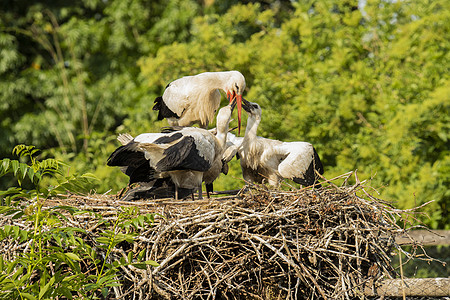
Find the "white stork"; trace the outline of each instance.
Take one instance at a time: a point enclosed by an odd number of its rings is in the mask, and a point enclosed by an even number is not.
[[[219,109],[221,96],[219,90],[225,91],[230,105],[235,97],[238,108],[238,122],[240,131],[242,96],[246,85],[244,76],[238,71],[225,71],[223,72],[207,72],[192,76],[188,76],[180,78],[168,84],[162,96],[156,98],[153,110],[158,110],[158,121],[167,118],[170,126],[190,126],[194,124],[198,124],[203,128],[207,128],[208,124],[213,120],[215,112]]]
[[[221,155],[218,156],[214,162],[211,168],[203,174],[203,180],[205,184],[208,199],[210,197],[210,193],[213,192],[213,183],[220,175],[220,173],[224,173],[226,175],[228,172],[228,163],[235,155],[238,147],[228,141],[228,135],[235,136],[228,132],[229,128],[229,122],[225,122],[226,115],[222,115],[218,114],[216,123],[217,125],[215,129],[209,131],[214,134],[219,141],[221,146]],[[201,193],[201,188],[198,192]],[[233,106],[236,104],[233,102]],[[225,120],[221,120],[222,117]]]
[[[204,173],[203,180],[205,183],[207,195],[208,199],[211,191],[213,193],[213,183],[220,175],[220,173],[228,174],[229,169],[228,164],[238,152],[238,149],[243,139],[242,137],[236,137],[233,133],[228,133],[226,140],[227,140],[224,147],[222,156],[220,161],[216,161],[213,167],[208,171]]]
[[[262,110],[257,103],[248,102],[244,98],[243,103],[243,108],[248,114],[246,130],[243,140],[238,152],[244,179],[248,181],[259,183],[267,181],[270,185],[277,186],[283,178],[292,180],[297,183],[307,186],[315,184],[316,188],[321,185],[316,183],[318,178],[314,171],[317,170],[319,174],[323,174],[323,167],[319,157],[312,144],[305,142],[285,142],[265,138],[257,136],[257,129],[261,119]]]
[[[178,199],[178,188],[193,189],[201,188],[204,173],[211,169],[217,162],[221,160],[231,115],[236,102],[231,105],[226,106],[219,110],[217,118],[217,137],[206,129],[191,127],[184,127],[176,131],[165,133],[147,133],[139,135],[124,145],[115,150],[110,156],[107,163],[110,166],[120,166],[125,173],[130,177],[130,184],[134,182],[147,182],[153,179],[170,177],[175,185],[175,198]],[[120,142],[126,142],[125,136]],[[198,198],[202,198],[201,191]]]

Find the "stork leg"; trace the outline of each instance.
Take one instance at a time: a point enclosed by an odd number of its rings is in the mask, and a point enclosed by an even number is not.
[[[210,193],[214,192],[213,191],[213,183],[209,183],[211,184],[205,184],[207,195],[208,198],[210,198]]]
[[[178,188],[176,184],[175,187],[175,200],[178,200]]]
[[[198,187],[198,197],[199,201],[201,199],[203,199],[202,194],[202,185],[201,183]]]

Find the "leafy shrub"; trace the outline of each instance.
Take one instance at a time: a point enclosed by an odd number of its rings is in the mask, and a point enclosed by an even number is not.
[[[136,233],[132,230],[147,224],[153,224],[153,214],[140,215],[136,208],[121,209],[113,222],[104,219],[101,215],[67,206],[44,207],[45,200],[62,192],[72,192],[81,193],[89,188],[95,178],[90,174],[63,176],[63,170],[66,165],[54,159],[37,160],[36,154],[40,151],[32,146],[19,145],[14,148],[13,153],[19,156],[23,161],[8,159],[0,160],[0,177],[10,174],[16,178],[18,185],[0,192],[1,202],[0,213],[12,221],[19,218],[30,226],[23,228],[11,223],[0,228],[0,242],[6,239],[16,240],[19,245],[29,245],[16,257],[10,257],[6,252],[0,256],[0,298],[13,299],[42,299],[63,296],[69,299],[80,296],[84,299],[97,299],[101,296],[106,297],[110,288],[120,285],[118,274],[120,267],[131,264],[139,268],[144,268],[148,265],[158,265],[152,261],[144,261],[145,251],[138,253],[128,252],[128,257],[113,262],[108,259],[113,248],[123,242],[133,243]],[[95,235],[83,228],[61,226],[61,221],[67,220],[66,215],[89,214],[91,218],[96,218],[99,226],[106,228]],[[54,186],[45,185],[44,177],[51,177],[59,182]],[[29,190],[22,187],[26,180],[33,186]],[[87,274],[86,269],[95,268],[95,272]],[[82,237],[92,237],[86,240]]]

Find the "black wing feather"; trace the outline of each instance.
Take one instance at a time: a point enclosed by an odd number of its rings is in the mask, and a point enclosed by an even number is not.
[[[155,173],[156,173],[154,169],[150,167],[150,165],[148,161],[146,161],[146,162],[137,167],[128,167],[124,174],[128,175],[130,177],[129,182],[129,184],[140,182],[149,182],[155,179]]]
[[[129,144],[122,146],[118,148],[112,153],[108,159],[107,164],[109,166],[114,166],[127,167],[124,171],[125,174],[131,178],[129,184],[139,182],[149,182],[154,179],[155,171],[152,167],[151,169],[149,162],[145,157],[144,153],[138,150],[135,142],[130,142]]]
[[[183,137],[182,133],[177,132],[177,133],[171,135],[167,135],[159,138],[154,141],[154,144],[167,144],[175,141]]]
[[[159,161],[156,166],[156,169],[163,171],[180,170],[184,170],[207,171],[211,166],[211,162],[206,161],[199,153],[197,148],[195,142],[194,138],[190,136],[186,136],[180,140],[180,141],[166,149],[164,152],[164,158]]]
[[[155,104],[152,109],[154,110],[158,110],[159,111],[158,116],[158,120],[161,120],[165,118],[172,118],[170,117],[179,118],[181,117],[177,115],[177,114],[170,110],[164,102],[162,96],[158,96],[154,101]]]
[[[313,148],[314,154],[314,158],[315,170],[317,170],[320,175],[321,173],[321,176],[324,172],[324,168],[322,163],[314,147]]]
[[[161,133],[170,133],[182,130],[183,129],[187,127],[185,126],[169,126],[161,128]]]
[[[112,153],[107,160],[107,166],[131,166],[136,167],[147,161],[145,158],[144,153],[139,151],[136,146],[138,144],[134,142],[131,142],[126,145],[121,146]]]

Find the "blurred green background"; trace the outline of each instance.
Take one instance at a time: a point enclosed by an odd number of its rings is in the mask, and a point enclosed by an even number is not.
[[[43,150],[42,156],[55,157],[69,164],[73,173],[93,172],[100,180],[95,191],[115,193],[126,185],[128,179],[117,168],[106,167],[106,158],[120,144],[115,140],[117,133],[157,132],[167,121],[156,121],[157,113],[152,111],[153,101],[169,82],[180,77],[207,71],[239,70],[246,77],[247,87],[244,97],[261,105],[264,113],[258,135],[289,141],[308,141],[314,144],[325,166],[325,177],[329,178],[357,169],[360,180],[368,179],[377,197],[392,201],[400,208],[410,208],[432,200],[436,200],[422,210],[428,215],[421,219],[432,228],[450,229],[448,210],[450,194],[449,113],[450,99],[449,68],[450,4],[447,0],[425,1],[280,1],[104,0],[46,1],[6,0],[0,8],[0,157],[11,157],[11,150],[17,144],[34,145]],[[243,186],[238,160],[232,160],[230,175],[221,177],[215,184],[216,191]],[[8,185],[8,181],[1,181],[1,189]]]

